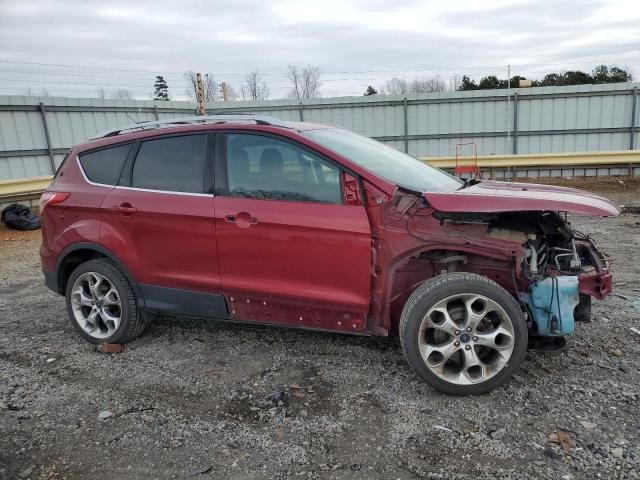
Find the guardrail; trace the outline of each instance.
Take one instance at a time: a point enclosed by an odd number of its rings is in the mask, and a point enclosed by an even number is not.
[[[31,208],[37,206],[40,196],[52,180],[52,176],[39,177],[15,180],[0,181],[0,207],[12,203],[28,203]]]
[[[633,177],[640,174],[640,150],[626,151],[585,152],[540,154],[506,155],[483,156],[476,159],[482,175],[499,179],[530,178],[576,178],[580,177],[593,178],[616,175]],[[422,157],[421,160],[433,166],[448,170],[453,170],[456,163],[456,157]],[[459,159],[462,164],[474,163],[475,158],[466,156]]]
[[[640,176],[640,151],[621,151],[517,155],[499,155],[478,157],[478,164],[482,173],[493,178],[503,179],[526,178],[561,178],[591,177],[596,178],[609,175]],[[16,202],[28,202],[30,206],[34,205],[51,180],[51,176],[38,177],[16,180],[0,181],[0,205]],[[435,167],[451,170],[455,167],[455,157],[426,157],[419,159]],[[472,162],[474,157],[461,157],[462,162]]]

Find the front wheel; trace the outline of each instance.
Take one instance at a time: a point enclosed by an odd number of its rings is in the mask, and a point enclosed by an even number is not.
[[[520,366],[525,356],[527,343],[527,330],[523,312],[513,297],[495,282],[476,274],[468,273],[452,273],[436,277],[426,282],[416,289],[405,304],[400,321],[400,338],[407,361],[417,374],[434,388],[445,393],[459,395],[486,393],[506,381]]]
[[[72,272],[67,283],[66,292],[66,300],[69,319],[73,327],[83,338],[92,343],[125,343],[140,335],[144,328],[144,322],[137,308],[136,299],[132,288],[124,274],[109,260],[101,258],[85,262],[80,265]]]

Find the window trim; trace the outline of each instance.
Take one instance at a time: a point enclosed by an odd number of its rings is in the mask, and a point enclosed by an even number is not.
[[[142,140],[136,140],[137,144],[129,152],[134,154],[126,161],[120,176],[120,180],[116,188],[120,189],[136,191],[141,191],[153,193],[163,193],[176,195],[193,196],[203,196],[210,197],[214,196],[213,190],[214,180],[212,177],[213,150],[215,146],[215,136],[210,132],[179,132],[160,136],[156,136]],[[203,192],[187,192],[176,190],[162,190],[138,187],[133,187],[133,171],[138,155],[143,143],[156,140],[177,137],[184,137],[187,136],[205,136],[205,145],[204,150],[205,160],[203,174]],[[127,182],[123,185],[120,184],[123,178],[124,168],[128,169],[128,178],[124,177]]]
[[[216,138],[215,161],[215,181],[214,194],[228,198],[240,198],[250,200],[284,202],[304,204],[336,205],[345,206],[344,191],[343,172],[347,172],[359,180],[357,181],[361,186],[361,180],[360,175],[346,168],[341,164],[333,159],[301,143],[287,137],[267,132],[240,129],[236,130],[226,130],[217,132]],[[330,203],[315,200],[311,201],[276,199],[245,197],[236,197],[229,195],[228,179],[227,172],[227,134],[241,134],[268,137],[284,142],[309,153],[319,158],[338,169],[339,184],[340,190],[340,203]]]
[[[77,165],[85,181],[89,184],[96,186],[108,187],[112,188],[119,185],[122,174],[132,152],[135,148],[130,148],[122,167],[117,177],[115,184],[106,184],[92,181],[88,177],[80,160],[81,156],[94,153],[101,151],[119,147],[136,143],[135,141],[131,141],[127,142],[119,143],[97,148],[91,149],[79,152],[75,156]],[[56,172],[54,179],[62,169],[63,165],[70,153],[69,153]]]
[[[118,186],[126,186],[131,187],[131,182],[133,166],[133,163],[140,149],[141,141],[136,141],[132,147],[124,165],[119,179]]]

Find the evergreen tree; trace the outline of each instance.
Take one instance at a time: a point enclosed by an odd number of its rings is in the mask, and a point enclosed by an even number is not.
[[[499,79],[494,75],[488,75],[490,76],[483,77],[480,81],[478,85],[478,89],[495,89],[506,88],[507,84],[506,80]]]
[[[607,67],[606,65],[600,65],[593,69],[592,75],[593,83],[597,84],[627,82],[632,81],[632,75],[626,71],[616,66]]]
[[[155,90],[153,98],[154,100],[167,101],[169,100],[168,87],[167,83],[162,76],[156,76],[156,80],[154,86]]]
[[[365,96],[369,96],[378,94],[378,91],[373,86],[369,85],[363,95]]]
[[[479,89],[477,83],[468,76],[464,75],[462,78],[461,82],[457,89],[461,91],[475,90]]]

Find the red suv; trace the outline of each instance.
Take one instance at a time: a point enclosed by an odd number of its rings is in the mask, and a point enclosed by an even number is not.
[[[612,281],[607,261],[589,237],[571,228],[563,212],[605,216],[618,215],[617,207],[605,199],[573,189],[539,185],[459,179],[382,144],[340,128],[314,124],[285,122],[270,117],[227,115],[143,123],[115,130],[72,148],[40,202],[43,222],[42,264],[47,286],[65,297],[71,325],[89,342],[125,343],[139,335],[154,314],[202,317],[368,335],[399,334],[407,361],[419,376],[440,391],[456,394],[483,393],[504,382],[522,363],[528,344],[558,346],[573,329],[575,320],[589,319],[591,296],[601,299],[611,292]]]

